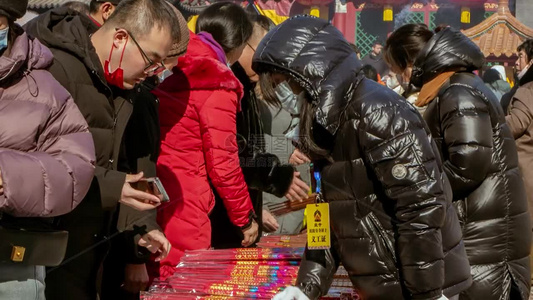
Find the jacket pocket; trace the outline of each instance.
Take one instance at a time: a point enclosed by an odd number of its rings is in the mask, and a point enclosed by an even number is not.
[[[397,272],[395,251],[394,248],[394,244],[391,238],[387,233],[373,212],[368,213],[361,221],[365,229],[366,233],[370,238],[374,244],[375,244],[378,258],[384,263],[387,268],[391,273],[396,274]]]
[[[422,145],[420,142],[416,142],[416,137],[412,134],[403,134],[387,141],[368,151],[367,155],[375,173],[378,179],[387,190],[387,195],[392,198],[404,188],[410,188],[414,185],[431,179],[430,173],[426,168],[425,164],[433,158],[427,158],[424,160],[420,153],[426,150],[424,147],[429,145]]]

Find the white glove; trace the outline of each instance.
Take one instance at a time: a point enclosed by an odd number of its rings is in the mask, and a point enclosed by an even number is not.
[[[298,288],[293,286],[289,286],[286,288],[281,292],[275,295],[272,299],[273,300],[311,300]]]
[[[441,297],[436,300],[450,300],[444,295],[441,296]]]

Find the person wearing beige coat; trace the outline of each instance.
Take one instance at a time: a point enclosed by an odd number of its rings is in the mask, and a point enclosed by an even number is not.
[[[520,169],[522,173],[529,205],[529,213],[533,220],[533,82],[530,82],[517,89],[512,99],[508,109],[508,114],[506,120],[516,141]]]

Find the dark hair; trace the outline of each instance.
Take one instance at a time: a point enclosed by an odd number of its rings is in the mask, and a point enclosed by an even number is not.
[[[371,65],[364,65],[361,70],[365,76],[367,78],[377,82],[378,80],[378,73],[376,69]]]
[[[362,53],[361,52],[359,48],[354,44],[350,43],[350,45],[355,53],[358,54]]]
[[[372,43],[372,47],[375,47],[377,45],[383,45],[384,43],[380,40],[376,40]]]
[[[261,27],[267,32],[268,32],[276,26],[274,22],[269,18],[263,15],[255,14],[249,14],[249,15],[251,22],[257,24]]]
[[[102,2],[96,1],[91,1],[89,5],[89,12],[92,14],[97,13],[99,9],[102,4]]]
[[[85,15],[89,14],[90,10],[90,6],[82,2],[76,1],[70,1],[68,2],[67,2],[62,5],[63,7],[67,7],[80,13],[81,14],[85,14]]]
[[[196,25],[196,32],[204,31],[210,33],[223,49],[226,54],[245,44],[253,33],[253,26],[248,15],[243,8],[236,4],[228,2],[217,2],[206,8],[198,17]]]
[[[160,28],[169,30],[172,40],[179,40],[180,37],[179,22],[174,11],[168,2],[164,0],[122,0],[110,17],[101,28],[123,28],[134,34],[138,38],[148,35],[155,26]]]
[[[523,51],[526,53],[528,61],[533,59],[533,39],[529,39],[525,41],[522,44],[518,46],[517,50],[518,52]]]
[[[501,76],[500,72],[494,69],[489,69],[484,72],[482,77],[484,82],[490,84],[494,83],[495,81],[503,79],[501,77]]]
[[[409,65],[413,64],[417,56],[427,43],[433,36],[433,32],[429,30],[425,24],[408,24],[399,28],[390,35],[384,48],[384,57],[386,62],[393,67],[396,67],[402,71],[406,69]]]
[[[435,33],[438,33],[443,30],[451,26],[448,25],[446,24],[441,24],[437,26],[434,30]]]
[[[276,25],[271,19],[264,15],[260,14],[260,12],[253,5],[250,5],[246,6],[245,10],[248,15],[250,20],[253,24],[257,24],[263,28],[267,32],[274,28]]]
[[[324,150],[313,141],[313,129],[315,116],[318,107],[309,101],[305,101],[301,104],[300,111],[300,118],[299,127],[300,131],[298,145],[299,150],[312,157],[321,157],[323,158],[328,156],[328,151]],[[262,72],[258,74],[260,77],[259,82],[264,101],[274,107],[281,108],[281,102],[277,97],[275,91],[275,83],[272,79],[272,73],[268,72]],[[311,98],[307,92],[305,94],[306,99]],[[285,74],[289,78],[293,78],[289,75]]]

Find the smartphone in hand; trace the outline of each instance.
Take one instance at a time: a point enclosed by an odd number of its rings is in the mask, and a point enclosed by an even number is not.
[[[136,189],[156,196],[161,197],[161,201],[163,202],[167,202],[170,200],[169,197],[160,180],[158,177],[152,177],[150,178],[146,178],[137,182],[131,183],[132,187]]]

